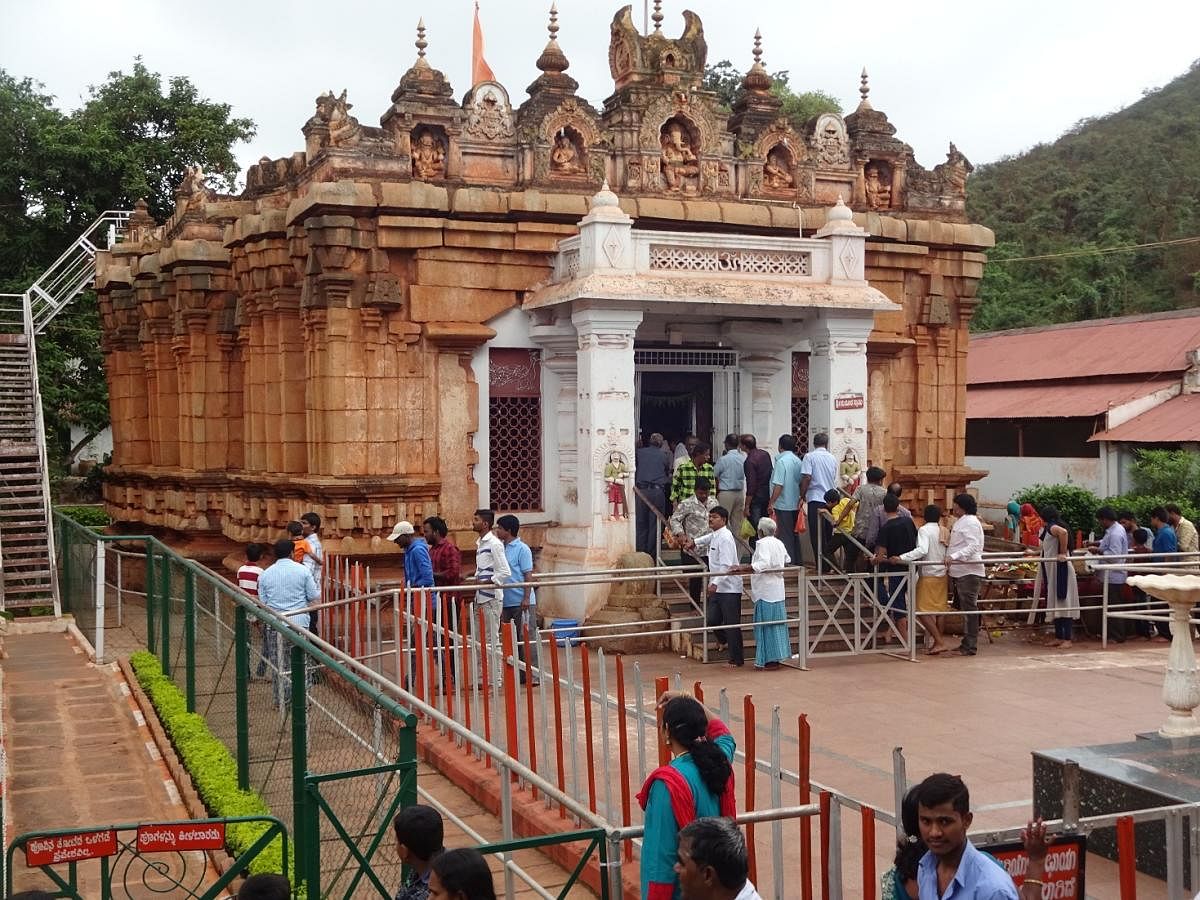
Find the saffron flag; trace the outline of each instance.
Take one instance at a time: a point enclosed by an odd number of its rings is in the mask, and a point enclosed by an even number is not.
[[[476,1],[475,8],[472,54],[472,87],[484,81],[496,81],[494,74],[484,57],[484,42],[479,14],[479,5]]]

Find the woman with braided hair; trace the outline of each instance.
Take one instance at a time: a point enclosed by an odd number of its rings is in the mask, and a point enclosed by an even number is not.
[[[658,701],[662,716],[661,739],[670,750],[672,761],[651,773],[638,795],[638,801],[644,811],[644,833],[641,857],[641,895],[644,900],[680,900],[680,889],[675,867],[678,857],[679,831],[696,818],[714,816],[736,816],[736,808],[732,762],[736,745],[730,729],[687,692],[665,692]]]

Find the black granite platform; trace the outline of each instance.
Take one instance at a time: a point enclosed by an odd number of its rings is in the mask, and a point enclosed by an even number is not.
[[[1188,803],[1200,802],[1200,738],[1169,739],[1153,734],[1143,734],[1133,741],[1114,744],[1035,751],[1033,755],[1034,814],[1047,818],[1059,818],[1062,813],[1062,771],[1066,760],[1074,760],[1080,767],[1080,816],[1090,816]],[[1158,822],[1135,825],[1138,870],[1159,878],[1166,878],[1165,824]],[[1115,828],[1094,830],[1089,837],[1088,850],[1116,860]],[[1185,884],[1192,884],[1188,835],[1185,828],[1184,872]]]

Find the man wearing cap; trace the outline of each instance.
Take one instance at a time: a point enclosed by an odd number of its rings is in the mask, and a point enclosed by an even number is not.
[[[394,527],[388,538],[399,546],[404,554],[405,583],[410,588],[432,588],[434,584],[433,568],[428,546],[424,538],[416,536],[413,524],[407,521],[399,521]]]

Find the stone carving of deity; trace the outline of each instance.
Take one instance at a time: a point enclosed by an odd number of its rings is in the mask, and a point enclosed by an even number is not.
[[[340,96],[333,101],[328,120],[329,134],[329,142],[331,146],[353,146],[357,144],[361,137],[362,130],[358,120],[348,114],[353,105],[347,102],[347,91],[343,90]]]
[[[777,146],[769,152],[764,167],[764,182],[768,188],[777,190],[791,188],[794,184],[794,177],[790,171],[791,167],[786,151]]]
[[[871,164],[866,167],[865,174],[865,192],[868,208],[873,210],[888,209],[891,205],[891,186],[880,177],[880,171],[878,166]]]
[[[502,102],[493,89],[486,87],[475,101],[469,114],[466,129],[468,134],[481,139],[492,140],[509,137],[513,134],[513,127],[506,103]]]
[[[668,191],[696,192],[700,169],[699,162],[683,126],[678,121],[669,123],[661,138],[661,170]]]
[[[581,174],[585,171],[585,167],[579,156],[578,150],[568,134],[563,130],[555,139],[554,146],[551,152],[551,171],[561,175],[576,175]]]
[[[412,152],[412,171],[415,178],[426,180],[441,178],[445,173],[445,153],[439,141],[430,131],[426,130],[420,133]]]
[[[849,162],[849,156],[848,143],[840,128],[837,120],[832,117],[823,117],[819,122],[816,138],[816,156],[819,164],[829,167],[846,166]]]
[[[965,196],[967,178],[974,167],[952,142],[949,146],[947,161],[936,168],[943,169],[945,182],[949,192],[956,196]]]

